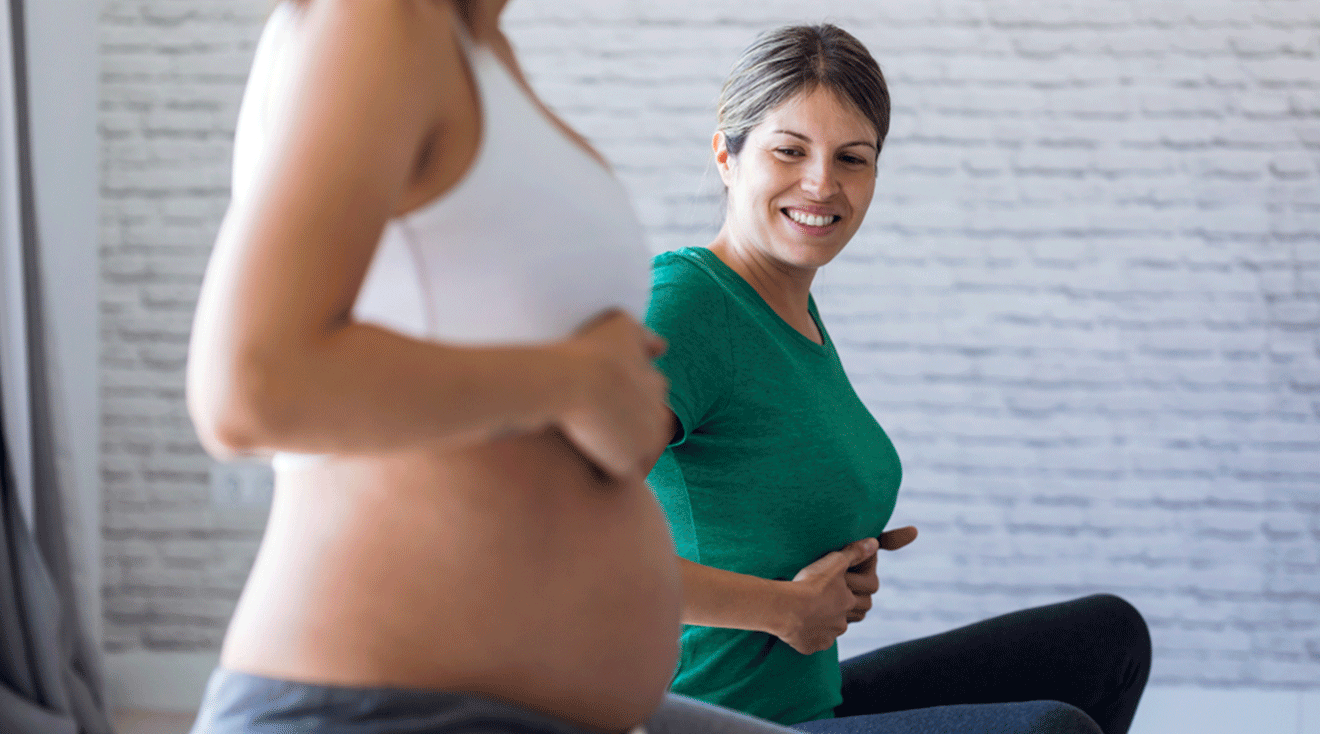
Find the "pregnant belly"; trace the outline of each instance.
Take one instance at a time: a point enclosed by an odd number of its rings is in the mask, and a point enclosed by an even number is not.
[[[677,657],[680,587],[674,551],[664,516],[643,482],[605,482],[558,433],[545,433],[442,454],[420,452],[367,459],[334,459],[320,466],[280,474],[266,537],[227,637],[223,659],[228,667],[276,677],[345,685],[390,685],[473,692],[509,700],[605,731],[624,729],[643,720],[663,696]]]

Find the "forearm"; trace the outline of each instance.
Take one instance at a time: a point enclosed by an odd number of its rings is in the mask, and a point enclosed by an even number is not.
[[[680,559],[684,590],[683,623],[688,624],[759,631],[779,636],[783,632],[793,599],[787,583],[715,568]]]
[[[498,435],[549,426],[576,389],[570,355],[548,346],[481,348],[456,347],[416,340],[367,324],[351,323],[324,335],[263,353],[236,351],[210,361],[205,356],[223,351],[199,346],[189,370],[190,407],[205,442],[216,453],[252,453],[272,450],[323,453],[381,452],[423,445],[456,445]]]

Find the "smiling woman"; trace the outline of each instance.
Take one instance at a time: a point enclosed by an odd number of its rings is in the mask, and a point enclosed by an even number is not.
[[[790,26],[764,35],[746,51],[726,83],[711,146],[727,193],[725,222],[710,246],[662,254],[655,259],[648,325],[668,340],[669,349],[657,362],[670,381],[671,439],[649,479],[673,527],[683,578],[683,647],[671,690],[815,732],[1030,732],[1124,734],[1148,675],[1150,648],[1144,623],[1132,606],[1113,596],[1098,596],[1000,617],[938,636],[894,646],[840,663],[835,639],[870,610],[877,585],[878,550],[897,550],[917,537],[914,527],[884,530],[897,500],[901,469],[896,448],[853,390],[809,291],[816,272],[843,251],[863,222],[874,192],[879,155],[889,124],[889,95],[878,65],[856,39],[836,26]]]

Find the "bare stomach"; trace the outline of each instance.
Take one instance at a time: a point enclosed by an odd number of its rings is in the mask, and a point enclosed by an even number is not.
[[[225,667],[275,678],[347,686],[389,686],[469,692],[508,700],[603,731],[619,731],[641,722],[657,705],[670,680],[679,649],[680,579],[669,531],[662,512],[644,483],[607,483],[555,432],[442,453],[419,452],[368,458],[335,458],[317,466],[280,473],[265,538],[230,626],[221,659]]]

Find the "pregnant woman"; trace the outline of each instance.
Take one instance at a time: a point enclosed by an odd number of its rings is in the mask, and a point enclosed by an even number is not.
[[[874,190],[878,159],[889,125],[889,94],[879,67],[860,42],[834,25],[785,27],[762,36],[740,58],[722,89],[713,155],[727,193],[724,224],[711,244],[659,255],[654,262],[654,291],[646,323],[669,342],[658,364],[671,382],[672,437],[649,479],[674,529],[684,587],[682,656],[671,690],[811,731],[831,732],[924,730],[979,731],[1127,731],[1148,675],[1151,643],[1137,610],[1115,596],[1100,595],[1011,614],[954,631],[881,649],[840,664],[835,638],[870,610],[879,548],[896,549],[916,537],[912,527],[882,532],[894,508],[901,472],[896,448],[853,391],[809,291],[816,272],[842,252],[862,224]]]
[[[664,346],[639,324],[647,303],[649,254],[624,191],[599,156],[530,93],[498,22],[504,0],[288,0],[275,6],[258,46],[236,129],[232,202],[220,230],[199,299],[188,365],[188,404],[203,445],[218,457],[273,456],[277,482],[265,536],[234,616],[194,730],[198,734],[242,732],[623,732],[644,723],[651,732],[781,732],[780,727],[665,694],[678,652],[680,581],[668,526],[644,478],[668,435],[665,381],[649,362]]]

